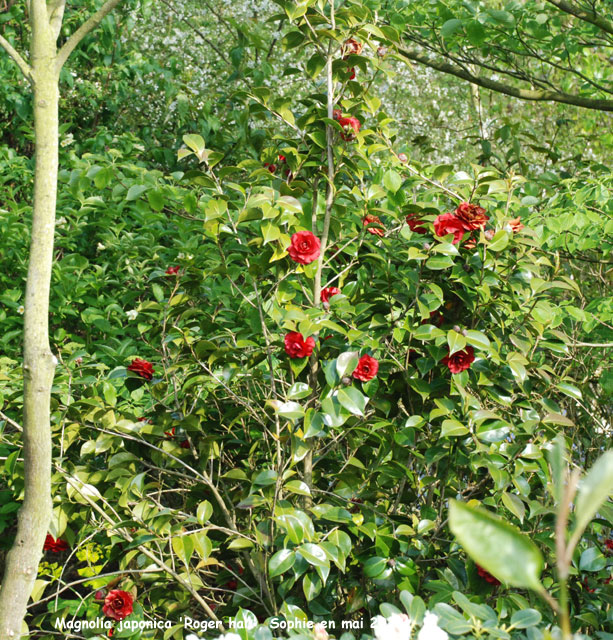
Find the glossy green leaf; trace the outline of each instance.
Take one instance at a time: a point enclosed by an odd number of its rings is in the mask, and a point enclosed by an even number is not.
[[[540,576],[544,563],[541,553],[534,543],[517,529],[484,509],[453,500],[450,502],[449,513],[450,529],[473,560],[501,581],[511,586],[541,590]]]
[[[613,494],[613,450],[608,450],[597,460],[586,475],[581,479],[575,502],[575,524],[573,535],[581,534],[598,511],[599,507]]]

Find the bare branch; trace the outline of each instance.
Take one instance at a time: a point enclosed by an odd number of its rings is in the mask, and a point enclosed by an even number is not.
[[[122,0],[107,0],[103,6],[94,14],[87,19],[70,37],[61,48],[58,53],[56,65],[58,73],[61,69],[72,52],[87,34],[97,27],[102,21]]]
[[[613,100],[595,99],[568,94],[560,91],[542,90],[529,90],[517,88],[485,77],[472,74],[467,70],[423,55],[413,50],[399,47],[398,52],[404,57],[444,73],[450,74],[487,89],[524,100],[533,101],[552,101],[600,111],[613,111]]]
[[[26,79],[28,79],[31,83],[32,79],[32,75],[31,77],[32,70],[28,63],[27,63],[12,45],[0,34],[0,44],[14,61],[20,69]]]

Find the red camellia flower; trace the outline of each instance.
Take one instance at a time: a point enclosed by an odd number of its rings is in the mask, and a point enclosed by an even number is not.
[[[367,227],[366,231],[374,235],[381,237],[383,237],[385,233],[382,222],[379,217],[371,214],[367,214],[363,219],[363,225]],[[373,224],[380,225],[380,227],[366,226]]]
[[[166,275],[174,275],[178,273],[180,269],[180,266],[171,266],[167,268],[165,272]]]
[[[490,217],[485,214],[485,209],[477,205],[465,202],[462,202],[455,211],[455,215],[461,222],[465,230],[469,231],[480,228],[485,226]]]
[[[341,134],[341,138],[346,141],[350,141],[354,139],[356,135],[359,132],[361,125],[360,121],[355,117],[351,116],[349,117],[341,117],[335,118],[344,129],[344,133]]]
[[[406,221],[411,231],[421,234],[424,234],[428,232],[427,228],[421,226],[424,222],[419,218],[417,213],[411,213],[406,216]]]
[[[455,374],[465,370],[469,369],[471,364],[475,360],[473,347],[467,346],[464,350],[457,352],[452,355],[448,355],[443,358],[442,362],[447,365],[450,371]]]
[[[135,358],[132,362],[127,369],[135,373],[139,376],[147,380],[151,380],[153,376],[154,370],[153,365],[149,362],[143,359],[139,358]]]
[[[344,54],[343,59],[350,55],[360,55],[363,48],[363,44],[354,38],[351,38],[344,42],[343,49]]]
[[[524,227],[525,226],[521,223],[521,219],[522,218],[519,217],[512,219],[507,223],[513,233],[517,233],[521,231]]]
[[[366,354],[361,357],[356,368],[352,374],[353,377],[361,381],[366,382],[372,379],[377,375],[379,364],[377,360],[369,355]]]
[[[303,358],[311,355],[315,346],[315,340],[311,335],[305,340],[300,332],[290,332],[284,337],[285,353],[291,358]]]
[[[329,299],[333,296],[341,293],[340,289],[336,287],[327,287],[321,290],[320,298],[321,302],[329,302]]]
[[[263,163],[263,166],[268,169],[269,172],[273,174],[276,172],[277,167],[275,164],[269,163]]]
[[[489,583],[496,586],[501,584],[499,580],[492,575],[480,566],[476,564],[478,575]]]
[[[103,612],[105,615],[118,621],[124,619],[132,613],[133,609],[133,599],[130,593],[122,590],[112,590],[107,595],[104,601]]]
[[[291,238],[291,243],[287,250],[289,255],[292,260],[300,264],[306,265],[318,259],[320,254],[320,240],[311,231],[300,231],[293,234]]]
[[[434,229],[437,236],[444,236],[450,233],[454,234],[453,244],[458,244],[461,240],[463,236],[465,228],[460,220],[453,213],[445,213],[438,216],[434,222]]]
[[[108,632],[108,637],[112,637],[114,634],[114,629],[115,628],[111,627]]]
[[[67,542],[61,539],[54,539],[49,533],[45,540],[43,549],[54,552],[60,552],[65,551],[69,549]]]

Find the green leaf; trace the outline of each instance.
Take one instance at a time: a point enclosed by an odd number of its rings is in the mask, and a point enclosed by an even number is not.
[[[438,256],[433,256],[427,260],[425,264],[428,269],[433,270],[441,270],[446,269],[454,265],[454,262],[452,258],[446,255],[442,255]]]
[[[463,350],[466,345],[466,340],[462,333],[456,331],[452,329],[448,331],[447,336],[447,342],[449,347],[449,351],[450,355]]]
[[[430,324],[422,324],[414,331],[413,335],[416,339],[421,340],[431,340],[444,335],[444,331],[440,329],[434,325]]]
[[[607,564],[607,560],[598,548],[594,547],[590,547],[582,552],[579,563],[579,568],[581,571],[596,572],[604,569]]]
[[[540,612],[534,609],[523,609],[515,612],[512,616],[510,621],[512,626],[517,629],[524,629],[539,624],[542,619]]]
[[[599,508],[613,492],[613,450],[608,450],[596,461],[590,470],[582,480],[580,484],[575,502],[576,507],[575,512],[576,521],[573,536],[580,536],[597,512]]]
[[[329,561],[325,552],[320,546],[312,543],[306,543],[295,549],[310,564],[317,567],[325,567],[329,568]]]
[[[288,549],[281,549],[272,556],[269,561],[269,574],[271,578],[282,574],[293,566],[295,561],[295,552]]]
[[[172,547],[175,553],[183,562],[187,567],[193,551],[194,545],[193,541],[190,536],[184,535],[179,535],[172,538]]]
[[[289,514],[283,514],[275,518],[275,520],[286,532],[289,538],[294,544],[298,544],[302,542],[305,534],[303,526],[300,520],[296,516]]]
[[[568,396],[578,400],[582,400],[582,394],[580,390],[576,387],[567,383],[561,382],[556,385],[557,390],[558,389]]]
[[[298,480],[291,480],[284,485],[285,489],[293,493],[301,495],[310,496],[311,494],[310,490],[308,486],[305,482]]]
[[[304,415],[304,410],[302,406],[298,403],[293,401],[288,401],[290,402],[282,403],[278,406],[277,413],[279,416],[294,420],[302,418]]]
[[[449,37],[458,31],[462,28],[462,21],[458,19],[454,18],[446,21],[442,26],[440,32],[441,30],[441,35],[445,38]]]
[[[200,524],[205,524],[209,519],[213,512],[213,509],[211,504],[207,499],[199,504],[196,515],[197,519]]]
[[[364,572],[367,577],[372,578],[376,578],[382,574],[387,567],[387,558],[379,557],[370,557],[364,564]]]
[[[368,397],[364,396],[359,390],[353,387],[348,387],[339,390],[337,394],[338,402],[353,415],[364,416],[364,410],[368,401]]]
[[[311,388],[305,383],[301,382],[296,382],[291,386],[287,392],[287,398],[293,400],[297,399],[301,399],[308,396],[311,392]]]
[[[517,495],[504,492],[502,494],[502,501],[506,507],[512,513],[523,523],[524,518],[525,514],[525,506],[522,500]]]
[[[309,602],[319,595],[321,591],[323,585],[321,580],[319,576],[315,574],[307,573],[304,577],[302,582],[303,590],[306,598]]]
[[[164,293],[162,287],[158,284],[153,282],[152,287],[152,291],[154,296],[158,302],[162,302],[164,299]]]
[[[534,589],[540,592],[543,588],[539,580],[544,564],[541,553],[534,543],[517,529],[484,509],[452,500],[449,509],[449,518],[451,530],[471,558],[500,580],[511,586]]]
[[[336,361],[336,368],[339,378],[341,378],[346,375],[350,375],[355,369],[359,361],[359,355],[357,351],[348,351],[339,355]]]
[[[506,230],[502,229],[495,234],[491,242],[487,246],[487,250],[497,252],[503,250],[508,244],[510,238],[509,234]]]
[[[190,149],[198,154],[205,149],[205,142],[202,136],[195,134],[187,134],[183,136],[183,141],[186,145]]]
[[[394,193],[398,191],[401,186],[403,181],[401,176],[395,171],[390,169],[384,174],[383,179],[383,183],[386,189]]]
[[[474,347],[486,350],[490,348],[490,342],[486,335],[479,331],[473,330],[467,330],[465,336],[467,344],[468,344]]]
[[[144,192],[148,190],[149,187],[146,185],[132,185],[129,189],[126,196],[126,201],[131,201],[135,200],[141,196]]]
[[[441,433],[441,437],[456,437],[465,435],[469,432],[468,428],[461,424],[458,420],[448,419],[443,421]]]
[[[280,229],[277,225],[270,223],[263,223],[261,229],[262,236],[264,240],[264,246],[269,242],[276,240],[280,237],[281,233]]]
[[[311,76],[312,80],[316,78],[325,66],[326,62],[325,58],[320,54],[315,54],[307,61],[306,66],[307,73]]]

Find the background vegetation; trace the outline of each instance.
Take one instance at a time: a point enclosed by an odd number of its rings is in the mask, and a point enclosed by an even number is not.
[[[554,610],[568,606],[574,637],[613,638],[611,464],[600,466],[581,486],[571,515],[573,473],[593,468],[611,438],[613,403],[613,237],[610,3],[572,3],[579,17],[553,2],[499,3],[336,2],[333,22],[328,2],[125,1],[78,49],[61,75],[60,173],[50,319],[53,351],[59,360],[52,397],[54,460],[52,537],[29,605],[28,630],[34,638],[108,636],[108,629],[57,630],[56,620],[102,619],[104,599],[114,588],[132,594],[132,619],[171,624],[166,629],[115,629],[114,638],[183,638],[185,617],[226,621],[235,616],[260,625],[240,632],[242,639],[266,640],[271,618],[365,622],[351,637],[369,636],[373,618],[406,612],[416,624],[403,635],[417,634],[427,609],[451,638],[551,638],[564,633],[564,616]],[[3,554],[11,546],[25,481],[21,449],[23,299],[32,204],[33,150],[32,106],[17,67],[4,54],[0,58],[0,411],[0,526]],[[463,202],[479,203],[490,219],[459,242],[437,233],[434,221]],[[24,50],[29,38],[25,2],[0,2],[0,34]],[[320,259],[301,266],[285,252],[294,233],[310,229],[322,241]],[[286,335],[295,332],[314,340],[313,356],[293,359],[285,350]],[[97,3],[83,0],[68,7],[64,36],[74,30]],[[528,101],[486,88],[487,82],[503,82],[510,92],[547,91],[546,100]],[[364,354],[379,361],[375,378],[362,381],[352,375]],[[452,373],[444,357],[472,351],[476,360],[463,372]],[[468,505],[470,519],[450,525],[449,507],[456,499]],[[361,123],[358,133],[330,115],[332,106]],[[479,88],[440,66],[449,64],[483,83]],[[341,292],[320,304],[324,286],[337,286]],[[137,357],[153,364],[153,374],[132,365]],[[603,498],[590,509],[585,486]],[[478,506],[513,525],[508,531]],[[333,59],[332,85],[326,76],[327,58]],[[568,565],[559,555],[568,542]],[[347,48],[350,37],[364,49]]]

